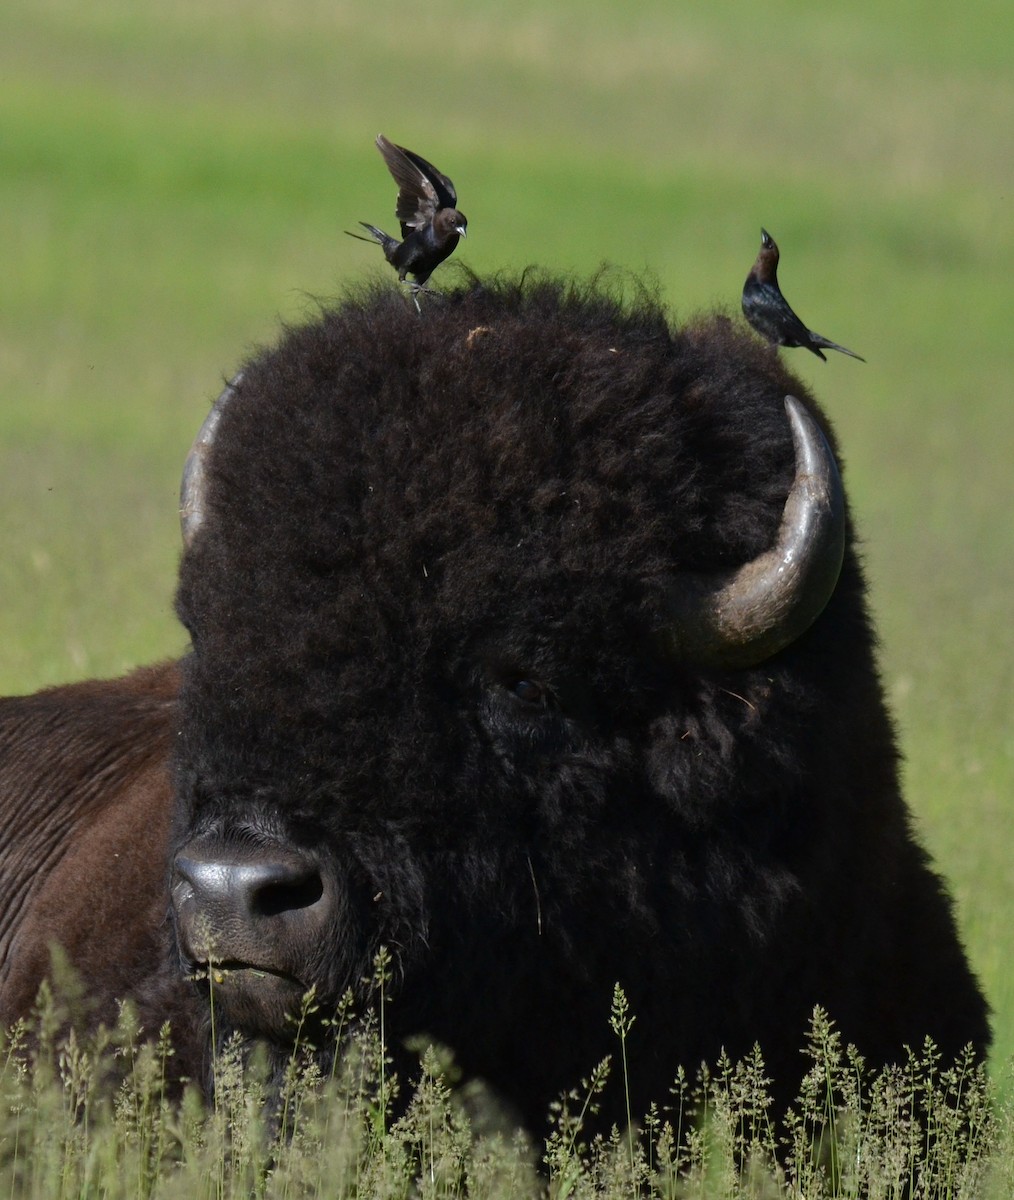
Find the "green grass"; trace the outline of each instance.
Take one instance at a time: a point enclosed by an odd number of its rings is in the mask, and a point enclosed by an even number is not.
[[[774,1110],[759,1048],[739,1064],[726,1059],[674,1077],[671,1092],[634,1119],[624,1130],[595,1120],[605,1090],[627,1087],[626,1033],[635,1018],[617,987],[610,1021],[616,1040],[615,1050],[547,1111],[544,1136],[517,1132],[495,1100],[473,1084],[457,1087],[455,1066],[445,1050],[420,1045],[417,1068],[404,1080],[393,1074],[376,1006],[357,1016],[349,998],[337,1016],[347,1051],[326,1073],[297,1039],[281,1079],[270,1084],[262,1062],[229,1040],[214,1058],[215,1094],[207,1105],[190,1086],[180,1095],[173,1084],[172,1030],[164,1026],[156,1042],[146,1039],[128,1009],[114,1028],[82,1036],[61,1034],[67,1010],[44,989],[30,1030],[22,1023],[0,1046],[0,1193],[29,1200],[169,1198],[304,1197],[435,1200],[467,1196],[472,1200],[623,1200],[698,1200],[911,1196],[911,1200],[1006,1199],[1014,1182],[1014,1114],[1000,1103],[984,1069],[965,1058],[944,1064],[929,1043],[896,1067],[872,1074],[818,1009],[800,1060],[806,1074],[788,1111]],[[303,1015],[316,1010],[308,996]]]
[[[955,890],[961,927],[995,1010],[997,1069],[1014,1054],[1014,894],[1009,807],[1014,791],[1014,525],[1010,476],[1014,437],[1009,341],[1013,255],[1014,8],[995,0],[964,5],[862,2],[830,9],[793,0],[621,4],[614,0],[546,4],[432,0],[429,4],[176,0],[148,6],[125,0],[7,0],[0,15],[0,488],[4,553],[0,558],[0,690],[16,692],[176,654],[184,642],[170,610],[178,542],[174,498],[184,453],[220,383],[249,349],[349,280],[379,269],[377,253],[340,233],[359,219],[390,220],[394,195],[371,138],[378,130],[427,154],[456,179],[471,231],[458,256],[480,271],[530,262],[587,272],[604,260],[656,274],[678,317],[717,303],[733,310],[763,222],[781,242],[784,290],[806,320],[868,357],[867,365],[794,356],[791,363],[817,390],[838,427],[882,638],[884,679],[898,715],[908,791],[920,831]]]

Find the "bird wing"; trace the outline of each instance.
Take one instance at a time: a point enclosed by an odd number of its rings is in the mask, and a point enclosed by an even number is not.
[[[395,215],[403,225],[403,236],[407,236],[408,230],[421,227],[430,223],[439,208],[456,206],[456,192],[450,180],[420,156],[390,142],[382,134],[377,137],[376,143],[399,189]]]
[[[436,193],[440,207],[456,208],[457,203],[456,190],[451,180],[439,171],[430,163],[419,155],[402,147],[402,152],[411,160],[431,185]]]

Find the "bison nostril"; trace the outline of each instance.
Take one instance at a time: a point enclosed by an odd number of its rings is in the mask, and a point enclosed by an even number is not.
[[[249,895],[248,904],[251,913],[256,916],[271,917],[311,907],[321,899],[324,891],[323,882],[319,873],[311,869],[301,878],[269,879],[254,885]]]

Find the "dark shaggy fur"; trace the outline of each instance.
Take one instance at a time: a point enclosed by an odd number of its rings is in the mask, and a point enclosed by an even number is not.
[[[280,847],[315,864],[323,891],[318,907],[269,906],[264,924],[324,913],[291,969],[328,1006],[362,981],[382,944],[395,956],[388,1027],[393,1039],[421,1032],[452,1046],[465,1072],[484,1077],[538,1130],[553,1098],[616,1046],[607,1024],[613,983],[622,983],[637,1019],[628,1042],[633,1110],[664,1098],[677,1067],[761,1044],[784,1100],[802,1069],[799,1051],[812,1005],[821,1003],[875,1063],[932,1034],[945,1054],[988,1043],[985,1007],[958,943],[947,897],[910,832],[856,556],[850,545],[835,595],[807,634],[753,670],[715,670],[661,654],[665,596],[687,570],[738,565],[771,544],[793,468],[783,395],[812,400],[769,350],[718,316],[675,331],[649,297],[624,307],[599,290],[536,279],[467,286],[430,303],[422,316],[388,289],[350,298],[248,363],[211,455],[207,519],[183,558],[177,608],[194,641],[181,678],[172,666],[0,703],[0,1015],[11,1020],[30,1003],[52,937],[66,945],[106,1014],[119,991],[132,991],[150,1029],[173,1016],[185,1074],[202,1071],[201,990],[183,982],[163,880],[178,847],[278,857]],[[168,831],[170,753],[176,794],[173,833]],[[606,1116],[623,1114],[618,1083],[606,1099]]]
[[[551,1099],[614,1047],[607,1023],[612,984],[621,982],[637,1017],[629,1046],[634,1110],[664,1096],[677,1067],[760,1043],[778,1080],[793,1086],[809,1011],[820,1002],[875,1062],[931,1034],[946,1053],[988,1042],[985,1007],[958,942],[947,897],[910,832],[855,551],[849,545],[838,589],[820,619],[795,644],[755,669],[723,672],[659,656],[666,592],[686,570],[739,564],[772,542],[793,470],[784,394],[814,400],[773,354],[720,316],[675,331],[649,297],[623,307],[601,291],[533,279],[466,286],[417,313],[388,289],[340,304],[247,363],[238,397],[223,417],[211,462],[207,521],[182,561],[177,611],[194,639],[184,674],[175,765],[178,845],[191,838],[304,846],[338,896],[327,934],[303,968],[327,1004],[360,982],[380,944],[393,949],[396,972],[390,1018],[396,1036],[423,1031],[453,1047],[464,1070],[486,1077],[537,1128]]]

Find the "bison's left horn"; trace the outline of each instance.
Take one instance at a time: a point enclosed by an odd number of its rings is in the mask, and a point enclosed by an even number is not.
[[[181,482],[179,510],[182,536],[185,546],[189,545],[205,517],[205,485],[207,460],[222,413],[236,393],[242,378],[241,372],[235,376],[220,394],[204,421],[193,442],[184,465]]]
[[[669,649],[677,658],[728,668],[749,668],[771,657],[802,635],[822,612],[836,587],[843,559],[845,539],[845,511],[843,487],[835,458],[821,430],[799,400],[787,395],[785,403],[794,441],[796,472],[783,512],[776,543],[754,560],[728,571],[682,576],[670,599],[670,622],[665,634]]]

